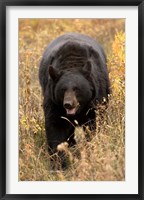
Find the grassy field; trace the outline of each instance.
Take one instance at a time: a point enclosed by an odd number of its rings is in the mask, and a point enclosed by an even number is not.
[[[125,21],[121,19],[43,19],[39,20],[35,19],[21,19],[19,22],[19,180],[22,181],[101,181],[123,181],[125,178]],[[42,106],[42,102],[43,100],[38,78],[38,73],[39,63],[45,48],[50,41],[67,32],[79,32],[90,36],[98,40],[104,48],[107,55],[107,63],[111,85],[112,93],[109,97],[109,103],[107,108],[100,106],[97,110],[97,126],[96,133],[88,143],[83,136],[83,130],[79,126],[75,131],[79,141],[75,148],[66,149],[69,161],[69,168],[64,171],[50,171],[50,159],[47,151],[47,147],[44,124],[44,118]]]

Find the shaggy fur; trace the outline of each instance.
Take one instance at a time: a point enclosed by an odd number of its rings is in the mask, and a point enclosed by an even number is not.
[[[107,68],[106,63],[106,57],[102,48],[95,40],[87,36],[81,34],[75,33],[70,33],[61,36],[56,39],[50,43],[45,51],[42,59],[40,65],[39,73],[39,77],[40,83],[42,87],[44,97],[43,108],[44,108],[46,133],[49,147],[49,153],[52,154],[57,152],[57,146],[61,143],[67,141],[70,146],[75,144],[74,135],[74,127],[67,121],[60,117],[67,117],[72,123],[75,119],[80,126],[90,122],[95,124],[95,109],[97,102],[101,102],[104,96],[107,99],[109,92],[109,81]],[[66,166],[65,160],[62,152],[58,152],[61,158],[62,164],[62,168]]]

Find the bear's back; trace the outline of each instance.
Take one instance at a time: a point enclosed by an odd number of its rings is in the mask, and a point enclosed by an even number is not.
[[[98,54],[101,60],[105,62],[106,58],[103,50],[101,46],[97,41],[90,37],[89,36],[78,33],[67,33],[57,38],[50,43],[46,49],[44,54],[45,62],[49,63],[47,64],[52,64],[52,63],[55,58],[58,59],[63,59],[65,56],[72,55],[76,55],[84,58],[89,59],[90,56],[92,51]],[[62,57],[63,55],[63,58]]]
[[[67,33],[57,38],[50,43],[49,44],[44,53],[40,64],[39,73],[39,78],[42,87],[44,91],[48,80],[48,76],[47,69],[48,71],[48,66],[51,65],[55,68],[58,68],[58,70],[62,70],[64,69],[68,70],[72,68],[82,68],[89,59],[91,59],[95,64],[92,70],[94,75],[96,74],[97,70],[98,67],[100,71],[106,71],[107,74],[106,63],[106,58],[103,50],[100,44],[95,40],[88,36],[82,34],[76,33]]]

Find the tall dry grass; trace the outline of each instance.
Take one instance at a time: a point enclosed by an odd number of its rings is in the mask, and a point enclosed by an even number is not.
[[[58,181],[95,181],[121,181],[125,179],[125,32],[124,28],[125,22],[121,19],[99,19],[95,20],[73,19],[52,19],[47,20],[21,19],[19,22],[19,180],[24,181]],[[78,141],[76,146],[69,149],[67,148],[67,144],[64,144],[58,148],[64,148],[67,154],[69,164],[69,168],[64,171],[50,171],[50,161],[48,153],[44,125],[44,117],[42,107],[42,97],[41,90],[38,79],[38,67],[43,52],[49,42],[58,36],[67,32],[78,32],[86,34],[98,40],[103,46],[106,52],[108,60],[108,66],[111,85],[112,93],[109,97],[109,103],[107,107],[99,105],[97,111],[97,125],[96,134],[91,136],[91,132],[87,129],[87,133],[90,134],[91,139],[90,141],[86,141],[84,132],[81,127],[77,127],[75,131],[76,139]]]

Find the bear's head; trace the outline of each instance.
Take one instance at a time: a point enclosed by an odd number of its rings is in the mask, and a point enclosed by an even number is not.
[[[93,97],[94,89],[90,80],[91,68],[91,63],[88,61],[83,67],[82,69],[77,69],[73,68],[68,70],[64,70],[60,73],[58,70],[51,66],[49,66],[49,74],[54,86],[53,89],[53,98],[56,104],[63,106],[66,112],[66,115],[70,116],[74,116],[78,114],[91,102]]]

